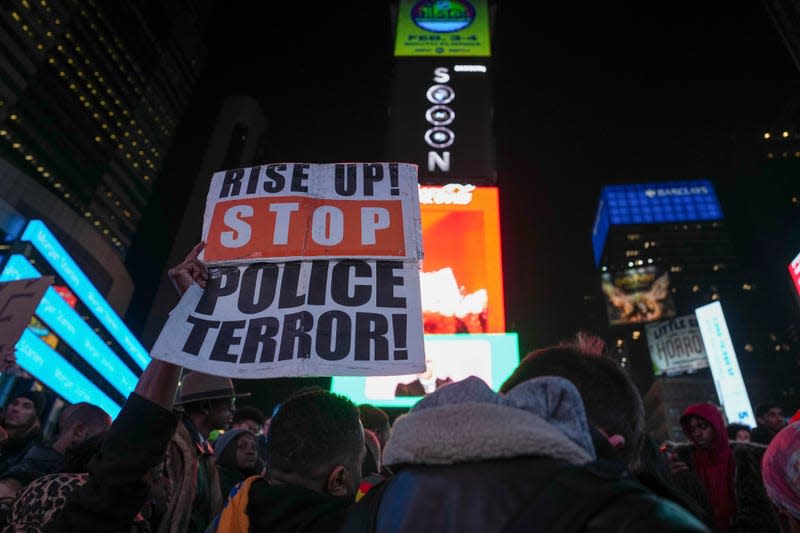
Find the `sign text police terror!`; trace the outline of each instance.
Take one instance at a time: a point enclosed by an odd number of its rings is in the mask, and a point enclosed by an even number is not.
[[[422,249],[416,166],[396,163],[367,163],[315,164],[284,163],[218,172],[213,176],[206,204],[202,238],[207,243],[201,257],[212,273],[204,291],[195,285],[186,293],[170,317],[154,347],[151,356],[211,374],[247,378],[293,376],[410,374],[424,370],[419,271]]]

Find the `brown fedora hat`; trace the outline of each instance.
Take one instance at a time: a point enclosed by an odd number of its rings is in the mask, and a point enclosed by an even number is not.
[[[230,398],[238,398],[249,397],[251,393],[236,393],[231,379],[224,377],[211,375],[199,372],[192,372],[184,375],[178,388],[174,405],[178,406],[199,401]]]

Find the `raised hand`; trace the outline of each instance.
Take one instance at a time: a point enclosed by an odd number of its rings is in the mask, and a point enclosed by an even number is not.
[[[179,294],[183,295],[193,283],[197,283],[200,287],[205,288],[208,275],[206,267],[198,258],[199,253],[203,250],[205,243],[200,242],[193,248],[182,262],[168,271],[168,275]]]

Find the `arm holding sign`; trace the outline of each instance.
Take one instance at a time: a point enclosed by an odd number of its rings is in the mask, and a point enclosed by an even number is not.
[[[139,512],[145,509],[153,500],[154,488],[159,488],[160,468],[169,442],[176,430],[180,417],[172,410],[181,367],[164,361],[152,360],[142,375],[136,387],[106,436],[100,453],[91,460],[89,467],[89,478],[86,484],[71,493],[64,509],[48,527],[47,532],[118,531],[129,531]],[[169,276],[181,296],[194,282],[204,287],[207,276],[205,268],[197,257],[203,246],[201,242],[191,250],[183,262],[169,271]]]

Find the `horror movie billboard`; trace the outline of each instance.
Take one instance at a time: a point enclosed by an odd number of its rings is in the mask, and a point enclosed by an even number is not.
[[[695,315],[677,317],[668,321],[657,322],[645,326],[648,344],[655,375],[673,375],[708,367],[708,360],[702,338]]]

